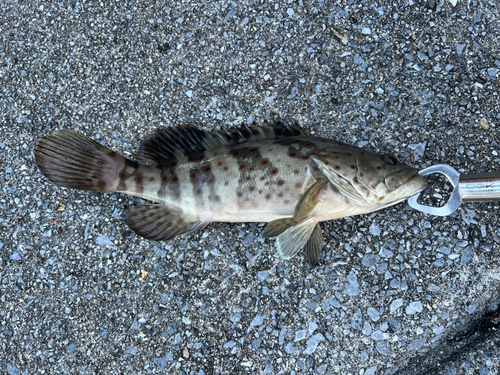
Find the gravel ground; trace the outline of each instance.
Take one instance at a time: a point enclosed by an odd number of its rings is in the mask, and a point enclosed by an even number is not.
[[[109,2],[75,1],[47,2],[6,0],[0,6],[0,182],[0,372],[8,374],[306,374],[496,374],[500,372],[499,303],[500,261],[498,203],[467,203],[449,218],[433,217],[415,211],[403,204],[372,214],[325,223],[322,228],[327,241],[318,266],[312,270],[301,256],[285,262],[277,258],[273,241],[262,239],[262,224],[213,224],[193,235],[159,243],[137,238],[123,222],[127,208],[141,201],[124,195],[72,191],[50,185],[35,167],[32,152],[36,139],[58,128],[76,129],[128,156],[137,148],[139,139],[157,127],[183,123],[199,125],[209,129],[278,117],[298,122],[314,133],[382,152],[390,151],[418,168],[444,162],[463,172],[500,170],[499,144],[500,6],[498,1],[394,1],[245,1]],[[428,200],[436,201],[446,188],[437,183]]]

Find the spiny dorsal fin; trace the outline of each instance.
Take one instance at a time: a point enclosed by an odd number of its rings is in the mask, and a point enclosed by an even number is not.
[[[143,141],[137,154],[138,161],[145,163],[153,162],[159,165],[171,165],[176,163],[179,155],[183,155],[189,161],[195,161],[203,159],[204,151],[226,146],[230,146],[252,141],[280,139],[281,138],[297,136],[304,136],[308,133],[297,124],[291,125],[281,121],[278,121],[272,124],[264,120],[261,126],[253,125],[249,126],[245,125],[235,128],[209,132],[197,128],[193,126],[179,126],[168,128],[161,128],[147,138]]]

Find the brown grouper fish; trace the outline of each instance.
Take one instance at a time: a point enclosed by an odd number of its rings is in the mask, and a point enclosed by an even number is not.
[[[209,222],[268,222],[263,237],[275,237],[279,257],[289,259],[304,248],[309,264],[315,265],[324,242],[319,222],[375,211],[401,202],[425,188],[427,179],[416,175],[417,170],[399,162],[393,155],[379,154],[337,141],[308,135],[301,127],[278,122],[272,125],[266,122],[259,126],[244,126],[239,128],[208,132],[194,127],[161,128],[144,140],[139,149],[137,161],[130,160],[112,151],[93,140],[75,131],[63,130],[56,131],[38,140],[35,149],[35,161],[42,174],[54,184],[73,189],[123,193],[147,199],[156,203],[132,207],[128,213],[127,222],[131,229],[140,236],[153,240],[166,240],[182,233],[191,233],[206,226]]]

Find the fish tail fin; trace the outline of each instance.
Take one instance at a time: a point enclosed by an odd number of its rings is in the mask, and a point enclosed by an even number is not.
[[[116,174],[127,162],[132,163],[122,156],[112,151],[93,140],[75,131],[69,130],[58,130],[38,140],[34,152],[36,164],[43,175],[50,181],[56,185],[74,189],[107,192],[115,192],[118,183]]]

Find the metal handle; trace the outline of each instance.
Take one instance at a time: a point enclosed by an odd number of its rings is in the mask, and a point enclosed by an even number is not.
[[[465,202],[478,201],[496,201],[500,200],[500,172],[489,172],[485,173],[470,174],[460,175],[458,187],[461,200]]]
[[[447,216],[454,212],[460,205],[463,201],[467,202],[476,201],[500,201],[500,172],[493,172],[470,174],[466,174],[462,175],[450,166],[443,164],[439,164],[424,169],[418,172],[419,175],[424,176],[436,173],[440,173],[447,177],[454,189],[447,203],[441,207],[433,207],[420,204],[416,201],[420,193],[410,197],[408,200],[409,205],[413,208],[429,214],[440,216]]]

